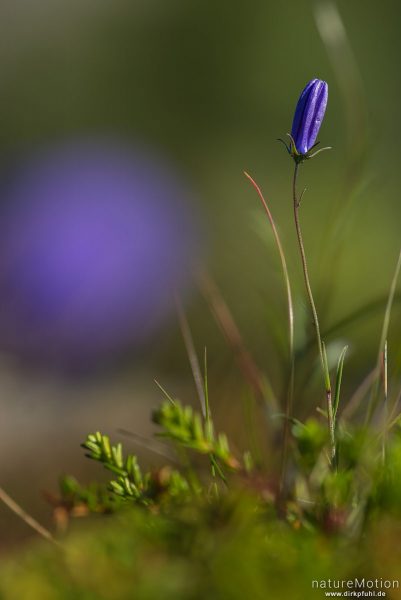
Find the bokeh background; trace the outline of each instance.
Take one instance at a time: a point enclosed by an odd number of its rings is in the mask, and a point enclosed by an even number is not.
[[[182,300],[199,355],[207,345],[212,406],[219,427],[229,431],[238,446],[248,443],[244,418],[253,397],[212,314],[199,278],[200,271],[217,284],[259,369],[268,376],[273,394],[280,399],[287,383],[287,340],[285,295],[276,248],[255,193],[242,173],[249,170],[264,190],[286,248],[296,303],[297,364],[295,410],[302,418],[320,402],[315,350],[295,241],[291,200],[292,163],[276,139],[290,130],[296,99],[308,80],[316,76],[329,82],[329,103],[319,140],[334,149],[302,167],[300,185],[308,185],[301,212],[312,281],[325,337],[333,354],[346,342],[350,348],[344,383],[347,399],[375,363],[386,297],[401,244],[401,219],[399,154],[401,73],[400,6],[396,0],[368,1],[217,2],[175,0],[95,1],[3,0],[0,7],[0,484],[33,514],[49,525],[52,516],[41,492],[57,489],[57,477],[66,471],[88,481],[99,474],[84,458],[79,446],[88,432],[99,428],[122,440],[119,427],[150,436],[149,414],[161,397],[154,379],[185,402],[196,403],[196,393],[178,322],[174,297]],[[0,549],[5,550],[32,535],[24,524],[0,505]],[[388,343],[393,394],[397,392],[401,360],[399,299],[397,295]],[[149,465],[160,460],[127,438],[126,442]],[[263,424],[259,436],[263,454]]]

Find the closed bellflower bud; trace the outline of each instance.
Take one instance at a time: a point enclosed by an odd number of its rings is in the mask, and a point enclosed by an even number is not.
[[[301,162],[315,155],[317,152],[310,154],[311,150],[317,145],[316,140],[326,109],[328,97],[328,86],[325,81],[318,79],[312,79],[306,86],[302,92],[298,101],[295,111],[290,137],[291,142],[287,149],[296,162]]]
[[[294,141],[296,149],[299,154],[307,154],[314,145],[325,113],[328,96],[328,86],[326,82],[318,79],[312,79],[306,86],[302,92],[298,101],[296,108],[292,126],[291,135]]]

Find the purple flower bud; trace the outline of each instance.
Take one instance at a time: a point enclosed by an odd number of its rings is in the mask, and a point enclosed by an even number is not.
[[[312,79],[306,86],[301,94],[297,104],[293,121],[291,133],[295,147],[296,152],[302,155],[306,155],[314,145],[325,113],[328,97],[328,86],[326,82],[319,79]]]

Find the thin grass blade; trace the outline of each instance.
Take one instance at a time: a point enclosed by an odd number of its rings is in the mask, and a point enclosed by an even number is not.
[[[342,351],[339,358],[337,368],[335,384],[335,389],[333,407],[333,411],[334,419],[336,419],[340,398],[341,385],[342,381],[344,361],[349,346],[345,346]]]
[[[391,284],[384,317],[376,364],[377,376],[375,383],[373,387],[366,414],[365,424],[369,424],[372,418],[375,409],[377,405],[377,399],[379,390],[381,363],[385,345],[388,335],[391,313],[392,308],[401,267],[401,251],[400,251]]]
[[[206,411],[205,392],[202,380],[202,375],[191,331],[180,297],[176,293],[175,299],[178,318],[182,336],[187,353],[193,377],[203,416],[206,417]]]

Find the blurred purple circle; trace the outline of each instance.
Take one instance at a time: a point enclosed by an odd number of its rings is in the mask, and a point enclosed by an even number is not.
[[[29,358],[37,357],[51,363],[88,363],[113,355],[128,346],[142,344],[159,328],[171,310],[173,291],[187,285],[198,245],[190,193],[168,166],[141,151],[122,144],[88,140],[59,145],[22,163],[1,182],[0,247],[0,347]]]

